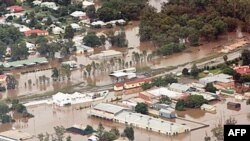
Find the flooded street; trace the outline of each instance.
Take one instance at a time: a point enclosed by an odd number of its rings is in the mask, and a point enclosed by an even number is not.
[[[115,127],[119,128],[121,133],[125,126],[122,124],[115,123],[97,118],[92,118],[88,117],[87,113],[88,109],[79,110],[80,105],[76,106],[66,107],[57,107],[50,105],[41,105],[39,106],[28,107],[28,111],[29,111],[36,116],[30,119],[20,119],[16,121],[13,125],[14,128],[36,135],[40,133],[53,132],[53,127],[62,125],[66,128],[75,125],[80,125],[83,127],[90,125],[96,128],[100,121],[106,129],[111,129],[109,128]],[[229,97],[226,102],[218,102],[214,103],[217,108],[217,113],[213,114],[202,111],[198,109],[187,110],[183,112],[178,112],[177,115],[186,119],[192,120],[211,125],[208,127],[193,131],[187,134],[181,134],[177,136],[171,137],[152,132],[137,128],[135,130],[135,141],[155,141],[159,140],[187,141],[201,141],[204,137],[206,131],[210,136],[211,134],[210,130],[217,124],[221,121],[223,121],[231,116],[236,118],[238,124],[250,124],[250,115],[249,106],[246,105],[245,102],[241,102],[242,109],[239,111],[228,110],[226,104],[229,101],[236,101]],[[87,140],[87,136],[82,136],[70,134],[74,141]],[[3,131],[11,129],[13,127],[9,124],[0,125],[0,130]]]

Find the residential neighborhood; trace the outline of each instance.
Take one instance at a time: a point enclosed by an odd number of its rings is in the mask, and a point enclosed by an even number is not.
[[[0,0],[0,141],[144,141],[148,140],[185,141],[223,141],[226,134],[225,125],[250,125],[250,45],[249,22],[250,4],[247,0],[237,1],[220,0],[216,1],[156,0]]]

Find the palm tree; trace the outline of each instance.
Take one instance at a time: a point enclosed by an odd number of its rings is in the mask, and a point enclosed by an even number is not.
[[[146,61],[147,54],[147,50],[143,50],[144,61]]]
[[[85,69],[86,69],[86,72],[87,70],[89,77],[92,69],[92,66],[89,64],[88,64]]]

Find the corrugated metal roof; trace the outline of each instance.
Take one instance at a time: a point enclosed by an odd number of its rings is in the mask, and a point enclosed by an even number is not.
[[[8,68],[9,67],[15,67],[13,68],[17,67],[21,67],[27,65],[33,65],[37,63],[39,64],[42,63],[47,63],[48,61],[45,57],[41,57],[39,58],[35,58],[23,60],[13,61],[15,62],[9,62],[4,64],[3,63],[4,67]]]
[[[123,107],[111,104],[105,103],[101,103],[97,104],[94,108],[94,109],[110,113],[115,114],[123,110],[123,109],[127,109],[124,107]]]

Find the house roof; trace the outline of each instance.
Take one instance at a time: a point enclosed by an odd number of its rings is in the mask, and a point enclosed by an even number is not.
[[[28,36],[32,34],[44,33],[48,33],[48,31],[44,30],[36,29],[32,29],[24,32],[25,36]]]
[[[127,85],[132,84],[144,82],[144,83],[152,81],[149,79],[137,79],[135,80],[134,80],[126,82]]]
[[[83,6],[88,7],[86,6],[95,5],[93,4],[95,3],[91,2],[84,0],[82,3]]]
[[[234,81],[230,79],[233,77],[232,76],[225,74],[219,74],[217,75],[206,77],[199,79],[199,83],[200,81],[203,85],[204,84],[215,82],[219,82],[228,83]]]
[[[0,79],[2,80],[6,78],[6,75],[2,74],[1,76],[0,74]]]
[[[166,113],[170,114],[175,111],[174,109],[170,108],[165,109],[161,108],[159,111],[159,112]]]
[[[7,8],[8,9],[14,12],[20,12],[24,11],[23,7],[16,5],[14,5]]]
[[[116,83],[115,86],[117,87],[121,87],[125,84],[121,83]]]
[[[86,13],[81,11],[76,11],[70,14],[70,15],[74,17],[81,17],[86,16]]]
[[[250,67],[248,66],[238,66],[240,67],[235,67],[234,70],[238,73],[242,75],[249,74],[250,74]]]
[[[188,89],[191,87],[183,84],[177,83],[173,83],[168,87],[171,89],[179,90],[184,92],[188,90]]]

